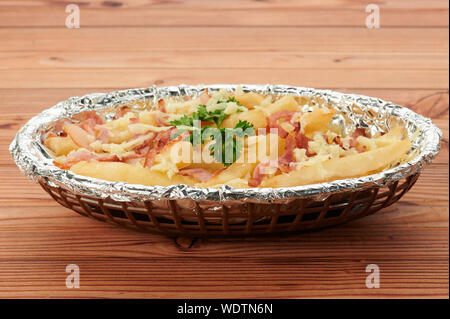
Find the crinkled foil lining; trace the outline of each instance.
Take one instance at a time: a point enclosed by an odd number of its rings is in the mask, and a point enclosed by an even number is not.
[[[148,186],[129,184],[122,182],[112,182],[81,176],[54,166],[52,158],[41,143],[41,134],[56,120],[66,118],[85,110],[99,110],[127,104],[133,105],[140,102],[155,103],[159,98],[169,96],[198,95],[206,88],[212,91],[224,88],[232,92],[238,85],[207,85],[191,86],[182,85],[166,87],[154,87],[124,90],[108,93],[89,94],[82,97],[73,97],[56,105],[34,117],[20,129],[10,146],[10,151],[16,163],[24,174],[35,181],[47,183],[51,186],[59,186],[77,194],[100,198],[110,198],[119,202],[171,199],[184,199],[218,201],[237,201],[282,203],[298,197],[318,199],[326,199],[329,195],[346,191],[358,190],[389,185],[395,181],[413,174],[422,169],[423,165],[431,162],[440,149],[441,131],[428,119],[406,108],[375,98],[359,95],[338,93],[332,91],[282,85],[240,85],[244,91],[254,91],[266,94],[289,94],[306,97],[315,103],[326,103],[343,112],[347,120],[354,124],[365,126],[374,131],[389,129],[392,123],[400,121],[404,123],[412,140],[412,151],[416,155],[409,162],[373,175],[318,184],[285,188],[260,188],[238,189],[226,185],[220,188],[198,188],[185,185],[157,186]]]

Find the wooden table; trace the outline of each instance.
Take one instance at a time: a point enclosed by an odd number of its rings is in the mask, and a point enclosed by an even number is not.
[[[365,27],[366,5],[374,1],[218,0],[169,0],[60,1],[0,0],[0,298],[52,297],[235,298],[367,297],[372,298],[448,297],[448,246],[449,160],[448,137],[449,103],[448,86],[448,2],[444,0],[376,1],[380,8],[381,28],[369,29]],[[85,218],[56,204],[39,186],[26,179],[15,166],[7,149],[16,131],[33,115],[67,97],[99,91],[181,83],[283,83],[365,94],[393,101],[431,118],[443,131],[442,150],[432,165],[428,166],[414,188],[398,203],[372,216],[320,232],[265,238],[197,240],[191,241],[137,233]],[[69,3],[79,4],[81,29],[67,29],[65,7]],[[81,274],[80,288],[68,289],[65,284],[67,264],[78,264]],[[380,269],[380,288],[368,289],[365,285],[367,264],[377,264]]]

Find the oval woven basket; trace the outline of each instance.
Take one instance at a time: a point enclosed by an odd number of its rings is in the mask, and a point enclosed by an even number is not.
[[[92,94],[68,99],[45,111],[29,121],[19,132],[9,148],[19,168],[29,177],[36,181],[60,204],[84,216],[140,231],[173,235],[196,236],[242,236],[307,231],[336,225],[371,214],[398,201],[416,182],[425,164],[430,162],[439,150],[441,131],[427,119],[403,107],[374,98],[313,89],[275,85],[240,85],[246,91],[255,91],[267,94],[290,94],[312,97],[320,96],[330,103],[342,106],[348,100],[352,106],[359,104],[364,112],[376,109],[378,114],[386,113],[387,118],[399,118],[405,123],[410,137],[416,136],[412,143],[416,156],[409,162],[374,175],[313,185],[274,189],[235,189],[225,186],[220,189],[201,189],[184,185],[174,185],[165,187],[134,185],[118,182],[109,182],[81,176],[60,169],[53,165],[51,156],[40,142],[40,134],[56,120],[65,117],[69,117],[84,110],[100,109],[141,101],[154,101],[164,96],[200,94],[204,89],[215,90],[223,88],[233,91],[238,85],[211,85],[207,86],[184,86],[160,88],[154,87],[121,91],[104,94]]]
[[[279,204],[269,203],[221,203],[219,207],[216,201],[211,202],[199,200],[197,201],[169,200],[134,202],[118,202],[109,198],[104,199],[75,194],[61,187],[53,187],[41,182],[41,186],[61,205],[73,210],[81,215],[135,230],[172,235],[199,236],[233,236],[293,232],[297,232],[323,228],[339,224],[371,214],[396,202],[412,187],[419,177],[419,172],[384,187],[375,187],[365,190],[358,190],[330,195],[326,200],[302,199],[293,199],[286,203]]]

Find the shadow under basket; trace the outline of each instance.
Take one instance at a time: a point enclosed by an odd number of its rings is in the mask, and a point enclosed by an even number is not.
[[[182,235],[199,237],[228,236],[243,236],[308,231],[336,225],[371,214],[396,202],[412,187],[421,173],[416,173],[384,187],[376,187],[359,191],[355,190],[334,194],[323,200],[314,200],[306,198],[294,198],[280,204],[274,203],[251,203],[221,202],[195,201],[190,199],[174,200],[156,200],[141,202],[119,202],[109,199],[102,199],[75,194],[60,187],[53,187],[41,182],[41,186],[60,204],[77,212],[82,215],[128,228],[140,231],[176,236]]]

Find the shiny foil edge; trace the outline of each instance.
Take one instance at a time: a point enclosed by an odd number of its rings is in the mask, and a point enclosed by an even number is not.
[[[234,201],[278,203],[297,198],[312,198],[316,200],[324,199],[333,194],[355,190],[386,186],[400,179],[414,174],[422,169],[424,165],[431,162],[440,149],[441,131],[428,119],[404,107],[383,100],[362,95],[341,93],[334,91],[284,85],[234,85],[216,84],[191,86],[186,85],[162,87],[155,86],[104,93],[87,94],[81,97],[71,97],[42,112],[28,121],[18,132],[11,144],[9,149],[19,169],[29,178],[37,182],[46,183],[51,186],[58,186],[77,194],[103,199],[108,197],[120,202],[155,200],[170,200],[185,199],[215,201]],[[153,186],[138,185],[121,182],[112,182],[81,176],[55,166],[51,157],[40,142],[40,134],[51,123],[62,118],[67,118],[86,110],[98,110],[143,100],[155,103],[160,97],[199,94],[206,88],[213,90],[224,88],[231,91],[239,86],[245,91],[254,91],[266,94],[291,94],[299,96],[319,97],[335,105],[345,105],[337,108],[345,113],[348,105],[355,104],[367,110],[374,109],[387,119],[393,116],[405,122],[410,138],[415,128],[420,130],[419,137],[411,143],[419,152],[411,161],[388,170],[372,175],[317,184],[292,187],[274,188],[256,188],[238,189],[225,185],[220,188],[199,188],[185,185]]]

